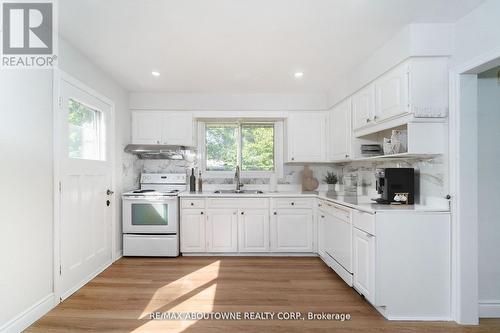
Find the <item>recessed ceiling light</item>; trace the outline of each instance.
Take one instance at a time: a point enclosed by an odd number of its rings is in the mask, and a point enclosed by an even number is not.
[[[304,74],[303,72],[295,72],[294,75],[295,78],[302,78]]]
[[[157,71],[152,71],[151,74],[156,77],[160,76],[160,73]]]

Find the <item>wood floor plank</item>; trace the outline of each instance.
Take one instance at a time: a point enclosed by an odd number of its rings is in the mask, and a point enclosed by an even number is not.
[[[393,332],[460,333],[500,333],[500,319],[482,320],[480,326],[462,326],[448,322],[397,322],[385,320],[379,313],[323,263],[320,259],[312,257],[180,257],[176,258],[122,258],[107,269],[29,328],[27,332],[218,332],[372,332],[389,333]],[[351,317],[349,321],[303,320],[150,320],[148,315],[152,312],[272,312],[276,315],[280,312],[350,313]]]

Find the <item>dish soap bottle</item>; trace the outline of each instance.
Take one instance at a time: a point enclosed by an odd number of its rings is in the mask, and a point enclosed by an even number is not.
[[[192,172],[190,178],[190,192],[196,192],[196,178],[194,174],[194,168],[192,168]]]
[[[202,189],[203,182],[202,179],[202,175],[201,177],[202,174],[200,169],[198,179],[198,191],[200,194],[203,190]]]

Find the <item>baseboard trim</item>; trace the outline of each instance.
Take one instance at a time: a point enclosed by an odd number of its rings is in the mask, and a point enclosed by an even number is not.
[[[480,300],[479,303],[479,317],[482,318],[500,318],[500,300]]]
[[[318,257],[318,255],[314,253],[280,253],[264,252],[234,253],[217,253],[181,253],[180,256],[196,256],[200,257],[205,256],[209,256],[213,257],[214,256],[219,257],[217,256],[238,257]]]
[[[54,296],[53,292],[33,305],[29,308],[18,315],[9,321],[0,328],[0,332],[5,333],[16,333],[21,332],[27,328],[40,318],[50,311],[51,309],[55,307]]]

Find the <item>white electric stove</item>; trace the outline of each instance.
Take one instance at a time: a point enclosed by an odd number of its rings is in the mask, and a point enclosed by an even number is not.
[[[140,189],[124,193],[122,197],[123,207],[123,256],[169,256],[174,257],[179,255],[179,204],[178,193],[187,190],[186,174],[162,174],[142,173],[140,181]]]

